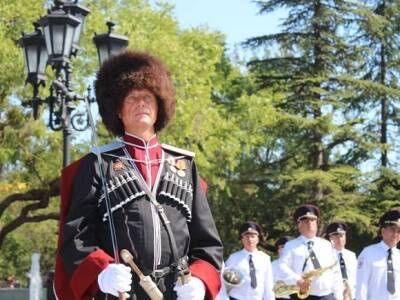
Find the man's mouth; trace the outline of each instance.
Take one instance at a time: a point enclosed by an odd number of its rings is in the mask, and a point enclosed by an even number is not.
[[[146,115],[146,116],[150,114],[147,112],[139,112],[134,115],[139,116],[141,116]]]

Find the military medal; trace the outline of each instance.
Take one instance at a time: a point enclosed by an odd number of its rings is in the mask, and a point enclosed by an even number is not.
[[[176,167],[180,170],[184,170],[187,169],[186,162],[183,160],[178,160],[176,163]]]
[[[177,175],[181,177],[185,177],[186,174],[184,170],[188,169],[187,168],[186,161],[184,160],[178,160],[175,165],[178,170],[177,171]]]
[[[177,171],[176,166],[175,168],[176,163],[175,158],[171,156],[168,156],[166,160],[169,165],[169,168],[172,173],[176,173]]]
[[[177,171],[177,170],[174,165],[170,165],[170,170],[174,173],[178,172]]]
[[[117,159],[119,160],[114,161],[112,166],[114,171],[116,171],[124,169],[125,167],[121,160]]]
[[[174,157],[170,156],[167,158],[168,165],[169,163],[170,165],[175,166],[175,161]]]

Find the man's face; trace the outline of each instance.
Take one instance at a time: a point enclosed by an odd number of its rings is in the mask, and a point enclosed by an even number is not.
[[[259,237],[257,233],[246,233],[242,235],[241,241],[244,247],[247,251],[252,252],[256,250],[259,242]]]
[[[382,228],[381,231],[382,237],[384,242],[390,247],[394,247],[399,243],[400,239],[400,226],[394,225],[390,225],[392,226],[387,226]]]
[[[304,218],[298,221],[298,229],[300,233],[301,234],[306,237],[308,238],[312,238],[316,236],[318,228],[317,221],[317,219],[315,218]]]
[[[329,235],[329,238],[333,245],[335,249],[339,251],[344,249],[346,244],[346,234],[344,233],[335,233]]]
[[[125,132],[135,133],[137,134],[150,129],[154,131],[154,125],[157,119],[158,107],[157,100],[154,94],[150,91],[146,89],[132,89],[126,96],[123,101],[119,116],[124,126]]]

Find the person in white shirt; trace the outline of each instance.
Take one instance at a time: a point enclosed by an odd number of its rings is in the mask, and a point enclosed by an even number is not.
[[[257,247],[262,236],[262,231],[260,226],[256,223],[252,221],[246,221],[239,229],[241,243],[243,244],[243,249],[232,254],[229,257],[225,263],[225,270],[230,268],[239,272],[243,276],[243,280],[241,284],[233,286],[227,286],[225,279],[224,282],[225,288],[228,293],[229,299],[238,300],[273,300],[275,299],[273,291],[273,279],[271,261],[270,256],[263,252],[259,251]]]
[[[357,273],[357,259],[355,253],[345,248],[347,239],[346,233],[347,231],[347,225],[342,222],[333,222],[328,225],[326,231],[327,238],[330,240],[335,250],[340,267],[341,274],[343,282],[343,293],[344,299],[349,300],[355,299],[356,271]]]
[[[382,240],[363,249],[358,259],[356,294],[356,300],[400,300],[400,251],[396,246],[400,241],[400,209],[394,209],[383,214],[379,221],[380,233]]]
[[[309,204],[305,204],[298,207],[294,213],[293,217],[298,229],[300,236],[286,243],[279,264],[279,268],[283,275],[283,281],[288,285],[297,285],[303,295],[305,291],[309,291],[309,296],[304,299],[343,300],[342,280],[339,267],[331,243],[324,239],[317,237],[318,223],[320,216],[320,211],[316,206]],[[302,275],[311,270],[330,267],[330,268],[311,281],[305,279]],[[292,294],[290,299],[299,299],[296,294]]]
[[[275,249],[278,254],[278,258],[272,261],[272,269],[274,282],[274,286],[275,286],[276,282],[284,279],[283,278],[283,277],[279,270],[279,257],[283,254],[284,246],[288,241],[292,239],[292,237],[288,236],[283,236],[276,241],[275,245]],[[283,296],[278,298],[276,294],[276,300],[281,300],[290,299],[290,297],[288,296]]]

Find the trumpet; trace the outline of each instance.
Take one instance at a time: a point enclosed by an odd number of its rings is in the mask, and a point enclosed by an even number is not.
[[[275,297],[281,297],[288,296],[292,294],[297,294],[298,299],[306,299],[310,294],[310,287],[306,290],[301,290],[299,286],[295,285],[288,285],[286,284],[282,281],[277,281],[273,288],[275,295]],[[304,272],[301,276],[304,280],[310,283],[316,278],[320,276],[325,272],[328,270],[333,268],[337,263],[338,262],[336,262],[329,266],[311,270],[307,272]]]

